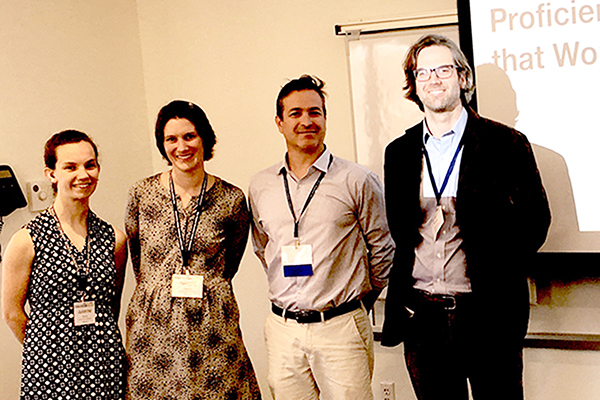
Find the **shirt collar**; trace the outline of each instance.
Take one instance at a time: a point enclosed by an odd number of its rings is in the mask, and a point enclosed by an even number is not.
[[[329,162],[331,155],[331,153],[326,145],[323,152],[313,164],[312,164],[310,168],[314,168],[322,172],[327,172],[329,166]],[[283,173],[283,170],[286,169],[288,173],[291,171],[288,162],[287,152],[281,166],[278,171],[279,174]]]
[[[323,172],[327,172],[329,166],[329,162],[331,154],[328,148],[325,146],[323,153],[319,157],[313,164],[312,167],[314,167],[320,171]]]
[[[468,114],[465,108],[463,107],[459,118],[455,124],[450,131],[441,136],[443,137],[450,135],[456,135],[456,139],[459,140],[462,138],[467,122],[468,118]],[[426,122],[424,118],[423,123],[423,143],[427,143],[428,139],[434,136],[430,132]]]

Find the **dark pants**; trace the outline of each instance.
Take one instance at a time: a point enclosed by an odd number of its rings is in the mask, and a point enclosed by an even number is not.
[[[410,301],[411,308],[415,313],[409,324],[408,334],[405,341],[405,359],[418,400],[468,400],[468,383],[470,383],[473,400],[523,400],[522,372],[523,368],[522,349],[522,340],[508,337],[498,327],[506,313],[500,306],[494,307],[478,302],[469,294],[452,297],[430,296],[415,290]]]

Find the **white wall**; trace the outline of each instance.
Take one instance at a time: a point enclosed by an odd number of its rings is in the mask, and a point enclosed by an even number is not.
[[[194,101],[206,111],[218,137],[215,158],[207,164],[207,170],[245,189],[252,174],[281,159],[285,145],[273,122],[275,98],[280,87],[289,79],[304,73],[316,74],[326,81],[328,94],[328,144],[335,155],[354,160],[350,97],[344,40],[334,35],[334,24],[454,10],[455,0],[410,1],[406,0],[383,0],[376,2],[353,0],[292,2],[279,0],[201,2],[196,0],[137,0],[118,0],[95,2],[57,0],[44,6],[32,0],[5,0],[0,15],[0,66],[1,92],[0,163],[12,164],[22,183],[41,176],[41,145],[51,133],[72,126],[90,132],[100,144],[103,161],[102,181],[92,204],[101,216],[120,226],[122,221],[126,190],[134,180],[166,168],[154,146],[152,129],[158,108],[176,97]],[[529,399],[558,400],[593,397],[589,393],[600,393],[600,384],[577,378],[579,372],[600,376],[600,361],[597,354],[534,350],[526,352],[526,384]],[[265,398],[269,398],[266,381],[267,365],[262,333],[263,321],[269,309],[265,276],[249,245],[234,285],[241,308],[243,333]],[[399,348],[387,349],[377,347],[374,386],[378,390],[380,381],[396,381],[397,399],[413,399]],[[3,355],[0,367],[0,400],[17,398],[20,348],[3,323],[0,329],[0,350]],[[10,234],[33,215],[22,209],[8,217],[0,241],[5,246]],[[570,394],[549,390],[550,382],[558,382],[563,373],[573,378],[564,384]],[[132,286],[130,269],[124,302],[128,300]]]

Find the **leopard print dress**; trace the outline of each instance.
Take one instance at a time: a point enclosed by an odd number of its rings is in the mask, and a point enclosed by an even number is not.
[[[128,308],[126,349],[128,362],[127,399],[176,399],[180,400],[219,399],[260,399],[260,394],[253,368],[242,340],[238,306],[233,293],[231,281],[238,268],[248,238],[249,218],[245,196],[240,189],[218,178],[204,197],[189,264],[189,274],[203,276],[203,299],[171,297],[171,275],[183,273],[183,266],[169,190],[162,185],[159,173],[138,182],[130,189],[125,224],[130,243],[133,266],[137,284]],[[200,198],[194,197],[185,208],[177,197],[177,206],[182,228],[187,238],[191,229],[194,211]]]

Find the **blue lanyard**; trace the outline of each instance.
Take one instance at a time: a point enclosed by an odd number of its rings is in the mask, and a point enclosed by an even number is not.
[[[450,176],[455,166],[456,161],[459,153],[463,145],[462,138],[455,152],[452,160],[445,176],[441,189],[438,191],[433,174],[430,159],[424,143],[423,145],[423,149],[425,156],[429,175],[430,179],[437,201],[437,205],[440,205],[442,194],[446,187]]]
[[[315,194],[318,187],[325,176],[326,172],[324,171],[322,172],[313,186],[307,198],[298,218],[296,218],[289,188],[289,185],[287,177],[287,171],[285,166],[282,171],[283,178],[286,195],[288,206],[291,212],[292,216],[294,220],[294,238],[299,238],[299,225],[300,219],[304,213]],[[328,169],[331,165],[334,157],[330,154]]]

